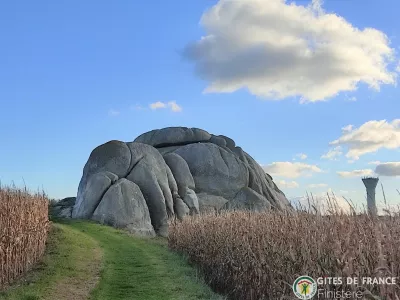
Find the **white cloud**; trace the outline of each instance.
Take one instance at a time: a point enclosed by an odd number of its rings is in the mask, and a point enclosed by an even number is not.
[[[288,189],[291,189],[299,187],[299,184],[295,181],[290,181],[281,180],[277,181],[277,184],[279,188],[286,189],[284,188]]]
[[[245,87],[252,94],[265,98],[278,99],[294,96],[300,96],[303,102],[324,100],[334,96],[343,91],[355,91],[360,81],[377,90],[383,84],[395,84],[397,75],[395,49],[391,48],[389,39],[382,31],[369,27],[362,29],[357,28],[340,16],[323,11],[319,1],[315,0],[311,6],[298,5],[282,0],[263,0],[241,1],[221,0],[203,14],[200,22],[207,34],[200,39],[186,46],[183,53],[185,57],[194,62],[197,75],[209,82],[206,92],[230,93]]]
[[[400,162],[387,162],[385,163],[381,163],[376,166],[375,173],[382,176],[400,176]]]
[[[307,155],[303,153],[298,153],[300,154],[297,154],[294,156],[303,160],[305,160],[308,156]]]
[[[346,178],[357,177],[369,176],[373,174],[373,171],[370,169],[360,169],[362,170],[344,171],[338,171],[337,174],[342,177]]]
[[[160,109],[162,108],[166,108],[166,104],[162,102],[158,101],[159,102],[152,103],[149,105],[152,110]]]
[[[315,165],[311,165],[303,163],[297,162],[294,163],[290,162],[274,162],[271,164],[263,166],[264,171],[274,176],[280,176],[290,178],[297,178],[301,176],[311,176],[312,173],[319,173],[323,171]]]
[[[341,146],[338,146],[330,150],[325,154],[321,156],[322,159],[335,160],[337,160],[337,157],[341,156],[343,154]]]
[[[348,152],[346,153],[346,157],[356,160],[362,155],[375,152],[382,148],[391,149],[395,149],[400,148],[400,119],[396,119],[391,122],[384,120],[377,121],[375,120],[369,121],[365,123],[358,128],[343,132],[342,136],[338,139],[331,142],[330,145],[338,146],[342,145],[348,147]]]
[[[174,101],[170,101],[169,103],[168,101],[168,106],[170,107],[173,112],[180,112],[182,111],[182,107],[181,107]]]
[[[352,164],[356,161],[354,160],[349,160],[347,162],[350,164]]]
[[[108,116],[113,116],[114,117],[119,115],[121,113],[119,111],[112,109],[110,109],[108,113],[110,115]]]
[[[382,163],[379,161],[371,161],[367,163],[370,165],[377,165]]]
[[[310,184],[309,183],[308,188],[318,188],[327,187],[328,185],[324,183],[321,183],[317,184]]]
[[[162,102],[158,101],[158,102],[153,103],[149,105],[152,110],[169,108],[172,112],[180,112],[182,111],[182,107],[177,104],[176,101],[170,101],[167,103]]]

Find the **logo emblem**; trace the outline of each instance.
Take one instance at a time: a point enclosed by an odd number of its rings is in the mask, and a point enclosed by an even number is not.
[[[300,299],[311,299],[317,292],[317,285],[314,279],[308,276],[299,276],[294,282],[293,287],[293,291],[296,297]]]

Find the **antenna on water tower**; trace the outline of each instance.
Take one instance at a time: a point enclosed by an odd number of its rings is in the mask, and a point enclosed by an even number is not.
[[[367,194],[367,199],[368,213],[374,216],[378,215],[377,214],[377,211],[375,197],[375,190],[379,180],[379,178],[375,177],[363,177],[362,180],[366,188]]]

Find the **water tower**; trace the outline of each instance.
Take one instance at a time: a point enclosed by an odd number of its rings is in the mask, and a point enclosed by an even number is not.
[[[377,211],[375,197],[375,191],[379,178],[375,177],[366,177],[362,179],[362,180],[366,188],[367,194],[367,201],[368,213],[375,216],[377,215]]]

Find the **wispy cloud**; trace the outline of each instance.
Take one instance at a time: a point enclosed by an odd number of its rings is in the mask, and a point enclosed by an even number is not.
[[[158,101],[159,102],[152,103],[149,105],[150,109],[155,110],[163,108],[166,108],[166,104],[162,102]]]
[[[347,178],[357,177],[368,176],[372,175],[374,172],[370,169],[360,169],[362,170],[344,171],[338,171],[337,173],[340,177]]]
[[[298,159],[305,160],[308,156],[306,154],[302,153],[299,153],[295,155],[295,158],[300,158]]]
[[[341,146],[338,146],[330,150],[325,154],[321,156],[322,159],[335,160],[337,160],[339,156],[341,156],[343,154]]]
[[[158,102],[152,103],[149,105],[150,109],[155,110],[160,109],[164,109],[168,108],[173,112],[180,112],[183,110],[182,107],[177,104],[176,101],[170,101],[166,103],[159,101]]]
[[[278,187],[284,189],[289,189],[298,188],[299,186],[299,185],[296,181],[292,181],[278,180],[277,183]]]
[[[170,107],[173,112],[180,112],[182,111],[182,107],[178,105],[175,101],[170,101],[169,103],[168,101],[168,106]]]
[[[379,121],[375,120],[369,121],[363,124],[358,128],[348,127],[338,139],[331,142],[330,145],[338,147],[341,146],[347,146],[348,150],[345,156],[353,160],[358,160],[361,155],[375,152],[381,149],[392,149],[392,150],[400,148],[400,119],[394,119],[391,123],[384,120]]]
[[[288,178],[297,178],[303,176],[309,177],[314,173],[319,173],[323,171],[315,165],[312,165],[298,162],[292,163],[294,162],[274,162],[271,164],[262,166],[265,172],[274,176],[280,176]]]

